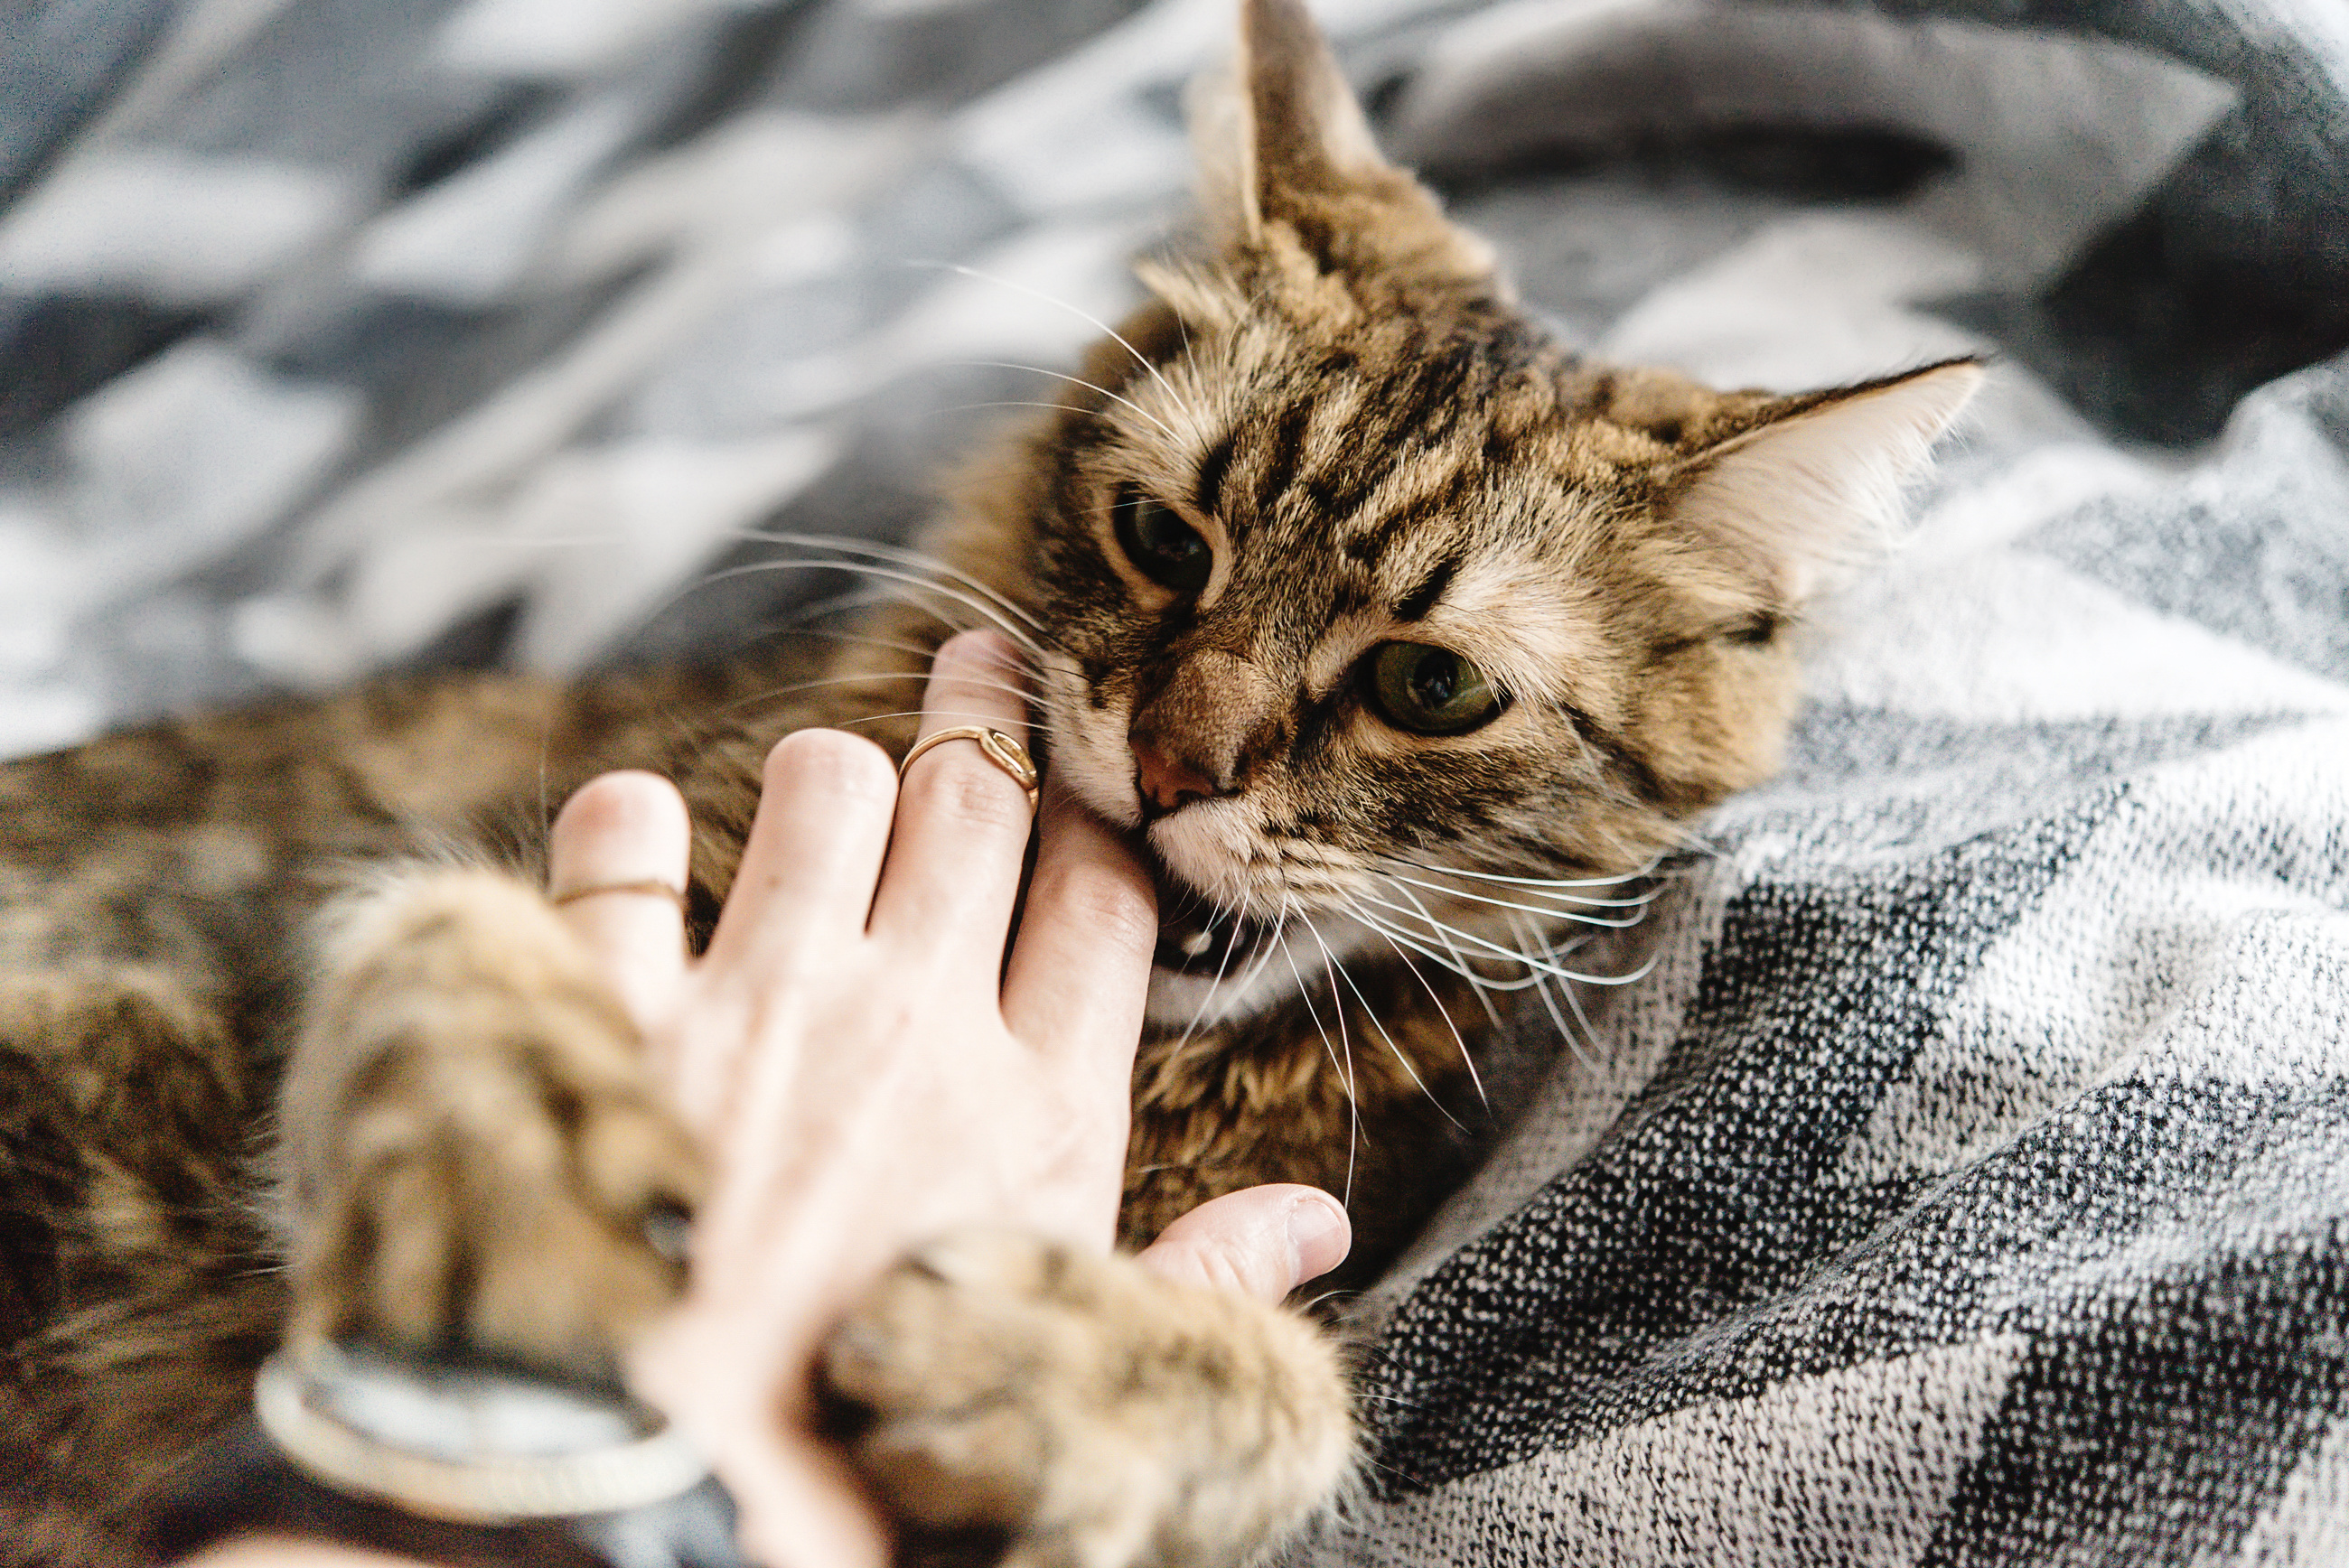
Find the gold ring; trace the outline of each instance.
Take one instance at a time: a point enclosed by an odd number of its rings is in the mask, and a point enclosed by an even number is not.
[[[975,741],[986,756],[1025,790],[1032,814],[1039,804],[1039,772],[1024,746],[1019,740],[997,729],[980,726],[960,726],[936,731],[916,742],[898,766],[901,779],[919,757],[934,747],[948,741],[966,738]]]
[[[549,892],[550,902],[558,907],[590,897],[614,893],[658,895],[669,899],[682,911],[687,906],[687,896],[681,890],[659,879],[649,878],[595,883],[558,893]]]

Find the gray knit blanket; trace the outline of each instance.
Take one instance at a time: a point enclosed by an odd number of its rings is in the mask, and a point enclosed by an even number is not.
[[[1968,351],[1999,361],[1977,417],[1922,491],[1899,554],[1816,617],[1808,706],[1780,779],[1719,810],[1656,908],[1647,979],[1514,1020],[1528,1074],[1487,1165],[1357,1312],[1375,1445],[1360,1497],[1304,1557],[1321,1564],[2349,1564],[2349,8],[2337,0],[1888,0],[1878,8],[1678,0],[1341,0],[1324,14],[1392,150],[1428,171],[1571,343],[1737,385],[1818,386]],[[1229,33],[1221,0],[23,0],[0,44],[0,753],[38,750],[155,713],[406,667],[502,663],[554,670],[728,646],[842,587],[746,536],[756,528],[899,537],[924,516],[938,467],[1044,378],[1134,293],[1126,266],[1178,222],[1188,171],[1176,93]]]

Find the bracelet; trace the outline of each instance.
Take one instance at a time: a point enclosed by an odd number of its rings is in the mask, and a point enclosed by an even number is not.
[[[488,1361],[402,1357],[364,1346],[316,1342],[278,1351],[256,1375],[254,1411],[212,1439],[148,1521],[146,1545],[159,1561],[173,1561],[238,1535],[274,1532],[373,1548],[471,1568],[746,1568],[733,1538],[735,1508],[722,1486],[665,1418],[616,1387],[559,1382]]]

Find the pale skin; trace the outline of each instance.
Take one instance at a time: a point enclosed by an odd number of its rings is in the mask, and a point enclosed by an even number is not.
[[[1122,841],[1046,784],[1036,862],[1016,937],[1006,949],[1031,820],[1024,791],[970,742],[933,747],[902,781],[877,746],[836,730],[790,735],[767,758],[761,804],[734,889],[706,953],[689,957],[677,906],[659,895],[613,892],[569,901],[563,909],[645,1029],[653,1066],[714,1158],[715,1189],[697,1217],[688,1298],[637,1349],[633,1380],[695,1434],[740,1502],[745,1551],[771,1568],[878,1568],[888,1557],[885,1528],[836,1452],[808,1429],[812,1357],[826,1329],[891,1263],[922,1241],[966,1224],[1015,1224],[1106,1252],[1112,1243],[1127,1131],[1129,1082],[1156,926],[1148,876]],[[1178,1221],[1142,1258],[1166,1277],[1278,1298],[1342,1261],[1350,1240],[1342,1208],[1314,1188],[1270,1185],[1216,1200]],[[675,789],[648,774],[609,774],[566,803],[553,832],[551,885],[557,892],[647,879],[684,885],[689,822]],[[1016,656],[993,633],[972,633],[945,645],[925,699],[921,733],[975,723],[1027,734]],[[206,1568],[385,1563],[380,1553],[255,1536],[201,1555]]]

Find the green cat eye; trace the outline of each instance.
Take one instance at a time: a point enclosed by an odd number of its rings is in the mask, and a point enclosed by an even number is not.
[[[1431,645],[1394,642],[1381,645],[1373,651],[1368,664],[1367,691],[1378,713],[1394,727],[1418,735],[1455,735],[1478,727],[1498,715],[1506,703],[1475,665],[1451,650]]]
[[[1121,490],[1112,512],[1116,539],[1138,570],[1157,583],[1178,592],[1195,593],[1205,587],[1213,569],[1213,552],[1206,538],[1170,509],[1128,487]]]

